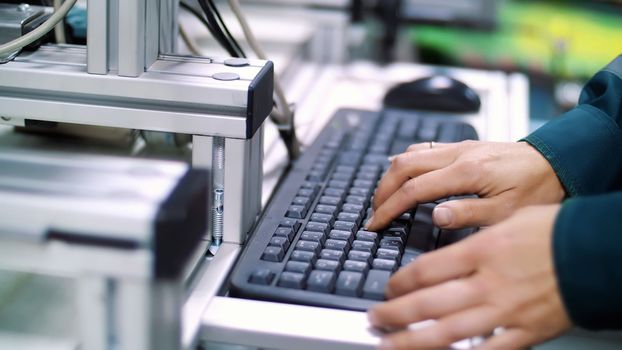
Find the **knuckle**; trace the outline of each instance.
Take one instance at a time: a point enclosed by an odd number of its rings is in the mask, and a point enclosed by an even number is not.
[[[457,170],[463,178],[468,179],[473,182],[478,182],[482,177],[484,172],[484,165],[482,159],[466,159],[460,161],[456,163]]]
[[[391,165],[399,174],[403,171],[408,167],[410,160],[408,154],[404,153],[403,153],[399,155],[398,155],[394,158],[392,163]]]
[[[403,196],[407,198],[414,198],[416,194],[418,186],[418,182],[417,178],[415,178],[410,180],[403,184],[400,190]]]

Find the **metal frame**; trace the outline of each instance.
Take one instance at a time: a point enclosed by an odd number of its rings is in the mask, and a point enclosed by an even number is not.
[[[45,121],[154,131],[192,135],[192,166],[211,169],[212,141],[214,137],[225,138],[226,150],[224,228],[224,244],[208,266],[209,281],[202,280],[198,288],[218,288],[260,212],[263,153],[263,122],[272,108],[272,63],[249,59],[246,65],[228,64],[225,58],[176,56],[178,0],[88,0],[88,46],[47,45],[31,53],[24,52],[8,63],[0,65],[0,123],[23,125],[26,120]],[[24,243],[8,239],[0,245],[0,264],[21,271],[66,275],[78,278],[80,322],[86,326],[82,331],[82,348],[106,350],[111,343],[121,349],[168,349],[192,347],[200,330],[201,314],[214,292],[198,298],[194,293],[185,301],[183,281],[154,282],[148,268],[152,262],[147,247],[132,254],[123,254],[106,247],[78,247],[38,241]],[[202,269],[206,244],[197,246],[198,268]],[[206,239],[210,239],[212,227],[206,233]],[[228,261],[224,269],[221,260]]]

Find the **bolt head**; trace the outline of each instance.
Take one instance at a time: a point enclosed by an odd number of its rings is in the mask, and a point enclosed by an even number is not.
[[[17,6],[17,10],[20,12],[27,12],[31,10],[30,7],[30,5],[26,3],[22,3]]]

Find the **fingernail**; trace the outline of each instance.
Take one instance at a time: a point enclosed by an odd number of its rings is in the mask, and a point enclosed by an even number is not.
[[[394,156],[390,156],[387,158],[389,162],[392,162],[396,157],[396,155],[392,155]]]
[[[378,348],[380,350],[391,350],[395,349],[393,342],[387,339],[382,339],[380,344]]]
[[[452,221],[453,217],[451,210],[448,208],[438,206],[434,209],[433,214],[433,218],[436,225],[442,227],[450,225]]]
[[[367,221],[364,226],[365,228],[366,229],[367,229],[373,224],[374,216],[372,215]]]

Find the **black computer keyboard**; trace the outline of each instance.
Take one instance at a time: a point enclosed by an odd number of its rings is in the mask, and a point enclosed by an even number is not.
[[[427,251],[433,250],[454,242],[472,233],[475,229],[443,230],[433,226],[431,216],[434,206],[444,200],[418,205],[415,209],[403,214],[382,232],[368,232],[362,226],[371,214],[370,202],[379,179],[390,164],[388,156],[404,152],[409,145],[418,142],[452,142],[477,138],[477,133],[471,125],[450,118],[422,116],[418,112],[390,110],[376,112],[357,110],[340,110],[292,168],[264,212],[233,272],[231,282],[231,295],[241,297],[364,311],[384,298],[384,288],[391,274]]]

